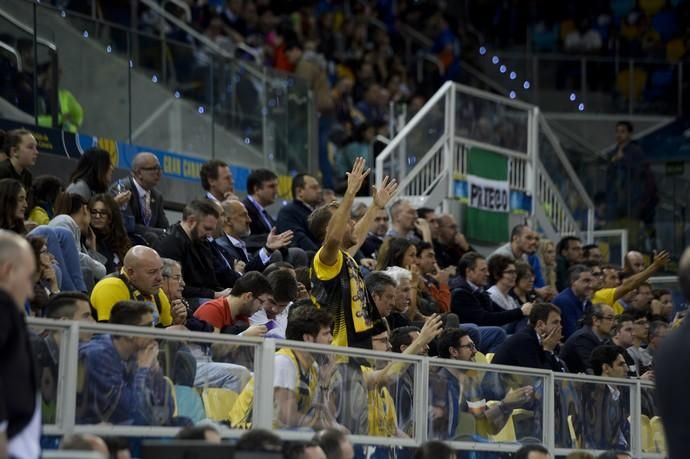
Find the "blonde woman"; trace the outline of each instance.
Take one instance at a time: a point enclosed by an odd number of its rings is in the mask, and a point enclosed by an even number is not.
[[[543,277],[546,285],[556,290],[556,251],[555,244],[553,241],[546,239],[542,239],[539,245],[538,256],[539,256]]]

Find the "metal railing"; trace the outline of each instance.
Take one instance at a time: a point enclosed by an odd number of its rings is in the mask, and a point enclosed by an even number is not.
[[[272,429],[285,440],[308,440],[313,434],[312,429],[277,427],[273,392],[276,350],[280,348],[307,353],[322,364],[314,367],[317,373],[333,371],[326,362],[339,361],[334,373],[326,373],[318,391],[327,391],[341,402],[364,403],[356,414],[367,416],[367,399],[356,402],[333,392],[357,383],[359,370],[354,373],[340,373],[341,369],[353,368],[348,359],[356,359],[371,368],[391,367],[391,376],[386,386],[395,413],[407,412],[406,436],[375,434],[370,426],[367,431],[352,430],[350,438],[355,444],[392,448],[415,447],[430,439],[445,439],[455,449],[480,451],[515,452],[521,445],[521,441],[540,441],[559,456],[585,446],[590,450],[620,448],[606,440],[593,440],[588,437],[596,434],[597,422],[603,422],[620,427],[625,446],[636,457],[663,457],[657,447],[651,448],[640,437],[650,435],[640,421],[643,417],[642,398],[654,392],[652,383],[634,379],[619,379],[556,373],[544,370],[451,360],[300,342],[150,328],[29,318],[29,326],[47,340],[52,339],[58,350],[54,400],[54,416],[47,420],[44,412],[43,434],[48,435],[83,433],[137,437],[172,437],[180,429],[166,424],[133,425],[82,423],[82,416],[90,410],[109,417],[89,395],[96,387],[89,389],[93,372],[84,353],[84,343],[95,338],[108,341],[117,337],[126,337],[128,342],[138,342],[142,349],[156,341],[160,350],[157,362],[149,372],[149,387],[153,392],[156,379],[166,379],[160,394],[142,400],[181,410],[176,416],[188,416],[181,400],[176,399],[180,385],[188,388],[187,393],[204,393],[211,387],[208,380],[195,381],[193,388],[183,381],[186,375],[174,365],[188,352],[183,346],[216,346],[220,349],[245,349],[251,351],[251,368],[253,372],[253,397],[250,404],[252,428]],[[463,380],[462,398],[471,384],[481,399],[500,400],[513,389],[531,385],[535,396],[508,412],[505,422],[488,431],[477,420],[467,424],[468,411],[460,410],[458,427],[447,436],[432,409],[447,393],[436,384],[447,373]],[[621,418],[609,418],[608,410],[598,413],[598,420],[584,419],[585,408],[600,401],[596,394],[608,394],[613,389],[622,395],[619,400]],[[224,438],[239,438],[247,428],[220,426]],[[399,390],[403,380],[407,381],[410,406],[401,401]],[[336,406],[314,398],[311,406],[300,408],[309,412],[324,406]],[[568,418],[577,431],[571,436],[563,421]],[[644,408],[647,418],[656,415],[655,406]],[[384,391],[369,390],[367,398]],[[206,416],[215,406],[205,405]],[[520,416],[527,417],[527,424],[520,424]],[[108,402],[118,403],[114,393]],[[49,384],[44,384],[41,389],[48,392]],[[45,408],[52,400],[44,400]]]
[[[401,181],[401,195],[418,196],[425,206],[436,207],[455,194],[455,179],[467,177],[467,151],[472,148],[481,148],[505,156],[508,160],[508,179],[510,188],[532,196],[532,212],[549,239],[565,234],[582,234],[586,240],[591,241],[594,228],[594,205],[569,162],[556,137],[536,106],[459,84],[446,82],[391,141],[376,159],[376,180],[378,186],[385,175],[393,175]]]

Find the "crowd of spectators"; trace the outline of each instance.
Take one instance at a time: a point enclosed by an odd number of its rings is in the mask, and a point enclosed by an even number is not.
[[[187,331],[282,339],[464,361],[483,361],[556,371],[654,380],[653,360],[668,331],[678,323],[669,290],[653,290],[647,280],[669,262],[669,254],[661,250],[648,262],[640,252],[628,252],[624,267],[606,263],[597,245],[584,245],[577,236],[565,236],[555,244],[526,224],[514,226],[508,242],[486,257],[475,250],[458,230],[456,218],[396,197],[397,180],[385,178],[368,206],[354,201],[370,172],[364,158],[357,158],[348,173],[346,191],[339,201],[323,201],[319,181],[305,173],[293,177],[293,201],[274,215],[267,209],[276,200],[278,176],[266,169],[256,169],[249,175],[245,199],[237,197],[229,165],[214,159],[201,166],[199,197],[185,204],[180,221],[170,225],[163,208],[165,198],[156,190],[162,171],[156,155],[142,152],[133,159],[129,178],[113,182],[110,155],[96,148],[82,155],[67,186],[54,176],[32,177],[31,168],[40,159],[30,130],[3,132],[2,143],[6,159],[0,163],[0,282],[3,308],[29,316],[158,328],[178,333],[169,340],[119,334],[80,334],[79,350],[81,381],[77,390],[77,423],[186,426],[198,419],[174,410],[172,387],[217,388],[236,394],[226,422],[237,428],[251,427],[255,372],[253,354],[247,346],[179,340]],[[283,347],[275,354],[275,424],[277,428],[347,429],[352,434],[414,437],[412,404],[414,372],[404,364],[356,359]],[[430,389],[430,439],[455,439],[460,415],[475,417],[478,435],[492,435],[504,428],[515,408],[533,409],[542,391],[531,382],[482,376],[440,366]],[[28,396],[19,417],[7,417],[10,446],[33,428],[31,412],[41,405],[45,422],[55,416],[61,333],[29,333],[40,374],[25,368],[28,380],[41,381],[39,405]],[[629,448],[627,407],[609,392],[582,392],[560,409],[572,415],[616,404],[611,416],[577,420],[577,431],[587,449]],[[655,415],[653,399],[642,404],[644,414]],[[559,441],[568,442],[567,430],[557,430]]]

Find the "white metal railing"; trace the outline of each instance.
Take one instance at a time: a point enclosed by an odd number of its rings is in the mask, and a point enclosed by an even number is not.
[[[511,189],[527,193],[533,197],[532,215],[538,220],[541,216],[547,221],[539,222],[551,238],[566,234],[579,234],[591,242],[594,228],[594,205],[568,160],[551,128],[536,106],[447,81],[389,143],[376,160],[376,182],[378,186],[385,175],[395,175],[401,182],[402,194],[419,197],[426,206],[437,207],[443,199],[454,196],[454,177],[465,177],[467,173],[467,152],[472,147],[483,148],[507,157],[509,161],[508,180]],[[439,186],[448,190],[445,197],[436,192]],[[548,152],[540,152],[540,145],[548,147]],[[558,172],[558,181],[552,179],[554,172]],[[501,133],[503,128],[508,134]]]
[[[114,336],[141,337],[158,340],[160,349],[166,349],[168,361],[173,361],[176,357],[170,347],[163,345],[168,341],[179,343],[226,344],[251,348],[254,353],[253,359],[254,393],[252,408],[252,427],[274,429],[273,383],[274,379],[274,357],[276,349],[286,347],[295,350],[334,357],[360,358],[372,362],[405,364],[412,367],[412,407],[408,407],[414,431],[409,438],[374,436],[361,432],[353,432],[350,438],[355,444],[391,447],[415,447],[435,436],[429,430],[431,397],[435,393],[430,385],[436,370],[442,368],[459,370],[477,379],[477,383],[491,388],[489,394],[501,397],[512,388],[528,384],[534,386],[535,396],[528,408],[539,422],[534,424],[534,431],[527,435],[543,443],[552,451],[565,455],[574,449],[568,438],[563,438],[562,419],[556,417],[557,408],[560,414],[579,414],[588,396],[588,388],[613,386],[629,393],[630,404],[621,406],[629,415],[630,434],[627,439],[634,457],[658,457],[657,452],[643,451],[640,441],[641,429],[641,391],[653,390],[653,384],[639,380],[606,378],[592,376],[555,373],[546,370],[467,362],[350,348],[337,347],[310,343],[162,329],[29,318],[29,327],[45,336],[53,333],[59,335],[59,356],[55,422],[42,426],[45,435],[62,435],[72,433],[87,433],[141,437],[172,437],[179,428],[167,426],[149,426],[85,424],[77,423],[77,414],[83,406],[77,396],[77,387],[82,387],[87,376],[79,357],[80,341],[96,334],[110,334]],[[517,435],[513,441],[503,442],[489,438],[450,438],[450,445],[456,449],[483,451],[514,452],[521,446]],[[274,431],[284,439],[307,440],[314,434],[309,430],[279,430]],[[238,438],[246,431],[222,426],[221,435],[227,438]],[[562,394],[568,391],[577,408],[572,408]],[[173,372],[164,368],[160,371],[167,377]],[[615,445],[602,445],[608,449]],[[562,437],[557,440],[557,431]],[[82,379],[78,386],[79,374]]]

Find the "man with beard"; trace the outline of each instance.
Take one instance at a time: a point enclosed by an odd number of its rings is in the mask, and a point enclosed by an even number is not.
[[[317,306],[328,310],[334,317],[333,344],[338,346],[361,347],[371,349],[371,333],[374,323],[380,316],[371,302],[358,265],[352,257],[364,241],[377,211],[384,208],[397,189],[397,182],[385,176],[381,189],[374,190],[373,204],[354,226],[350,214],[354,198],[371,170],[365,168],[364,158],[358,158],[348,176],[348,186],[343,199],[339,204],[333,203],[315,210],[309,217],[310,231],[322,245],[312,261],[311,277],[313,285],[311,292]]]
[[[227,285],[222,285],[215,274],[213,262],[213,252],[208,240],[213,234],[217,227],[220,214],[215,205],[209,201],[194,200],[185,206],[182,216],[182,221],[172,226],[169,233],[156,244],[155,248],[161,256],[178,261],[182,267],[182,273],[186,282],[184,297],[194,304],[198,304],[204,300],[225,297],[231,292]]]
[[[267,236],[265,245],[254,256],[250,255],[243,240],[251,234],[251,219],[246,207],[242,202],[234,200],[224,201],[222,205],[225,216],[223,223],[224,235],[214,241],[226,252],[229,263],[238,277],[247,272],[254,271],[263,271],[271,262],[283,260],[278,250],[290,245],[293,238],[293,232],[289,230],[277,235],[274,227]]]

